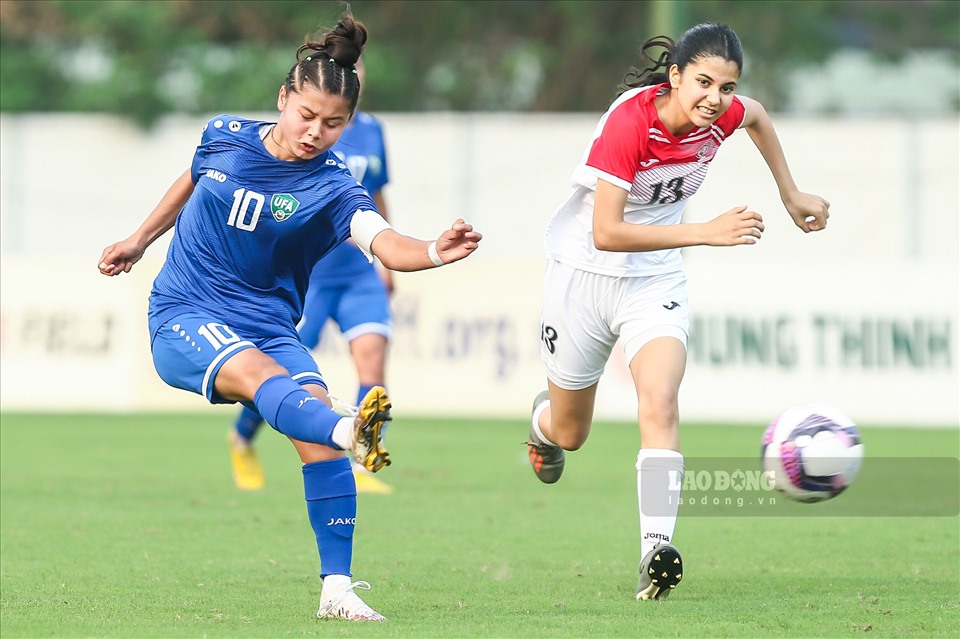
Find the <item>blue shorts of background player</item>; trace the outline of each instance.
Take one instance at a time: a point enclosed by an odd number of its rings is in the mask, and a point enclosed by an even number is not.
[[[303,345],[312,350],[318,347],[323,328],[329,319],[335,322],[344,338],[350,343],[362,335],[371,334],[381,335],[389,341],[392,331],[388,292],[386,286],[372,265],[368,270],[348,281],[321,283],[313,279],[305,297],[304,316],[298,329]]]

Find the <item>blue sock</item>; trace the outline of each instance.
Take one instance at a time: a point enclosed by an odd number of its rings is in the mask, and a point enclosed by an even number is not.
[[[308,516],[316,538],[320,558],[321,578],[331,574],[351,576],[352,549],[357,509],[357,491],[350,461],[344,457],[338,459],[305,464],[302,468]]]
[[[340,449],[331,439],[334,428],[341,417],[330,409],[326,404],[314,397],[290,377],[281,375],[268,378],[255,393],[254,402],[263,419],[275,429],[287,436],[302,441],[322,444]]]
[[[362,402],[368,392],[376,385],[384,386],[381,384],[371,384],[369,385],[365,384],[361,384],[359,387],[357,396],[356,405],[359,406]]]
[[[256,435],[263,421],[259,413],[254,409],[244,405],[235,423],[235,431],[244,439],[248,441],[252,441]]]

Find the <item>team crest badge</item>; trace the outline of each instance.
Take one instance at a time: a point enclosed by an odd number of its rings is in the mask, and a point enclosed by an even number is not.
[[[699,148],[696,154],[697,161],[702,163],[711,161],[717,152],[719,145],[714,140],[709,139]]]
[[[281,222],[287,219],[293,215],[299,207],[300,203],[296,198],[289,194],[274,194],[271,199],[271,213],[276,221]]]

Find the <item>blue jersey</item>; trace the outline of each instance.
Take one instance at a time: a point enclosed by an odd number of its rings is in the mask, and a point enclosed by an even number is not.
[[[381,123],[374,116],[358,110],[345,129],[339,140],[332,150],[346,165],[351,174],[358,180],[369,193],[374,194],[381,190],[389,180],[384,137]],[[336,248],[319,263],[315,267],[311,281],[311,286],[318,286],[342,284],[362,275],[373,271],[373,267],[354,244],[345,244]]]
[[[168,319],[192,306],[212,312],[232,328],[250,336],[297,336],[296,325],[302,314],[303,301],[313,265],[350,236],[350,222],[356,210],[377,210],[370,196],[331,151],[308,161],[283,162],[270,154],[263,145],[261,133],[272,124],[222,114],[208,121],[190,167],[195,189],[179,215],[165,263],[152,287],[149,313],[151,336]]]

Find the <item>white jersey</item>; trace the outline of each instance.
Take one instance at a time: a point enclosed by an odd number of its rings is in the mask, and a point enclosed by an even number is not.
[[[679,223],[686,202],[699,188],[706,176],[708,167],[721,143],[743,123],[745,112],[744,104],[735,96],[730,107],[709,127],[695,129],[679,137],[673,136],[659,120],[653,98],[670,89],[665,84],[627,90],[614,102],[600,120],[591,141],[572,177],[573,188],[567,199],[555,211],[547,227],[545,239],[547,256],[582,270],[606,275],[631,277],[655,275],[683,269],[680,248],[641,252],[615,252],[596,249],[593,239],[593,213],[597,180],[602,179],[628,191],[624,220],[633,224],[670,225]]]

